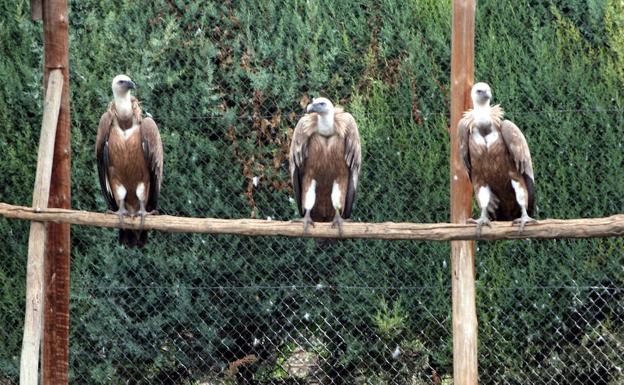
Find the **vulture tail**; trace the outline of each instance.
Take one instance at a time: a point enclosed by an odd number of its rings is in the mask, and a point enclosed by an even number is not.
[[[327,248],[338,242],[338,239],[332,238],[315,238],[315,241],[317,248],[322,250]]]
[[[140,248],[144,247],[147,242],[147,231],[140,231],[123,229],[119,231],[119,243],[127,248],[131,248],[135,247]]]

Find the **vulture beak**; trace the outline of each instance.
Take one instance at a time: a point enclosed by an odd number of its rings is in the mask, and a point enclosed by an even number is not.
[[[483,101],[492,99],[491,98],[491,94],[486,90],[482,90],[480,89],[475,91],[479,99]]]
[[[136,89],[136,85],[133,81],[129,80],[130,81],[126,81],[126,87],[129,89]]]
[[[307,107],[307,111],[308,113],[317,112],[314,104],[313,103],[309,103]]]

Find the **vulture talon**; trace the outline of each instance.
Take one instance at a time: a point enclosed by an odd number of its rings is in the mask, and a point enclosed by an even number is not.
[[[521,233],[523,232],[526,225],[526,224],[537,223],[537,220],[527,215],[525,216],[521,216],[521,217],[514,220],[513,219],[512,225],[519,225],[519,232]]]
[[[474,219],[470,218],[467,222],[476,224],[476,233],[477,237],[481,237],[481,229],[484,225],[490,228],[491,228],[491,223],[489,219],[490,218],[484,217],[483,216],[478,219]]]
[[[139,211],[134,214],[134,217],[139,216],[140,216],[140,229],[142,230],[144,226],[145,221],[145,217],[148,215],[156,215],[158,214],[158,210],[146,211],[145,205],[145,201],[140,201],[140,207]]]
[[[302,221],[304,226],[304,228],[303,233],[306,234],[308,233],[308,228],[311,224],[312,227],[315,227],[315,224],[310,215],[310,211],[306,211],[306,213]]]
[[[140,217],[140,229],[143,229],[145,221],[145,217],[148,215],[151,215],[151,212],[147,212],[144,210],[139,210],[135,215],[135,217],[138,216]]]
[[[339,234],[342,238],[343,234],[343,223],[344,221],[340,214],[337,212],[333,219],[331,227],[334,228],[338,227]]]
[[[111,210],[107,210],[107,213],[110,214],[114,214],[118,216],[119,218],[119,226],[122,227],[124,222],[123,218],[129,214],[128,212],[123,205],[116,211]]]

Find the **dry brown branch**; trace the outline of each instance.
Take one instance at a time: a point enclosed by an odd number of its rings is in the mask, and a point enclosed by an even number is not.
[[[302,223],[291,221],[275,221],[251,219],[224,219],[179,217],[163,215],[146,217],[144,229],[174,232],[226,234],[253,236],[271,236],[374,239],[397,240],[426,240],[433,241],[472,240],[477,239],[474,224],[429,223],[396,223],[392,222],[374,223],[350,222],[344,223],[344,233],[341,238],[337,231],[328,223],[318,223],[304,236]],[[522,233],[509,222],[493,222],[491,228],[482,228],[481,240],[494,240],[531,238],[542,239],[611,237],[624,235],[624,213],[603,218],[571,219],[544,219],[535,224],[528,225]],[[114,228],[119,227],[118,216],[110,214],[52,208],[36,210],[31,208],[0,203],[0,216],[31,221],[45,221],[90,226]],[[139,218],[127,218],[124,222],[124,228],[139,229]]]

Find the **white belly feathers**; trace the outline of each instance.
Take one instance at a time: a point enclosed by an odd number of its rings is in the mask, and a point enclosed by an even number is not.
[[[485,146],[489,149],[500,137],[498,131],[494,130],[485,136],[483,136],[477,131],[479,130],[474,130],[472,134],[472,136],[475,142],[476,143],[481,146]]]
[[[138,132],[140,128],[138,124],[135,124],[130,128],[126,130],[122,130],[119,126],[115,126],[115,128],[118,132],[119,136],[125,140],[126,140]]]

